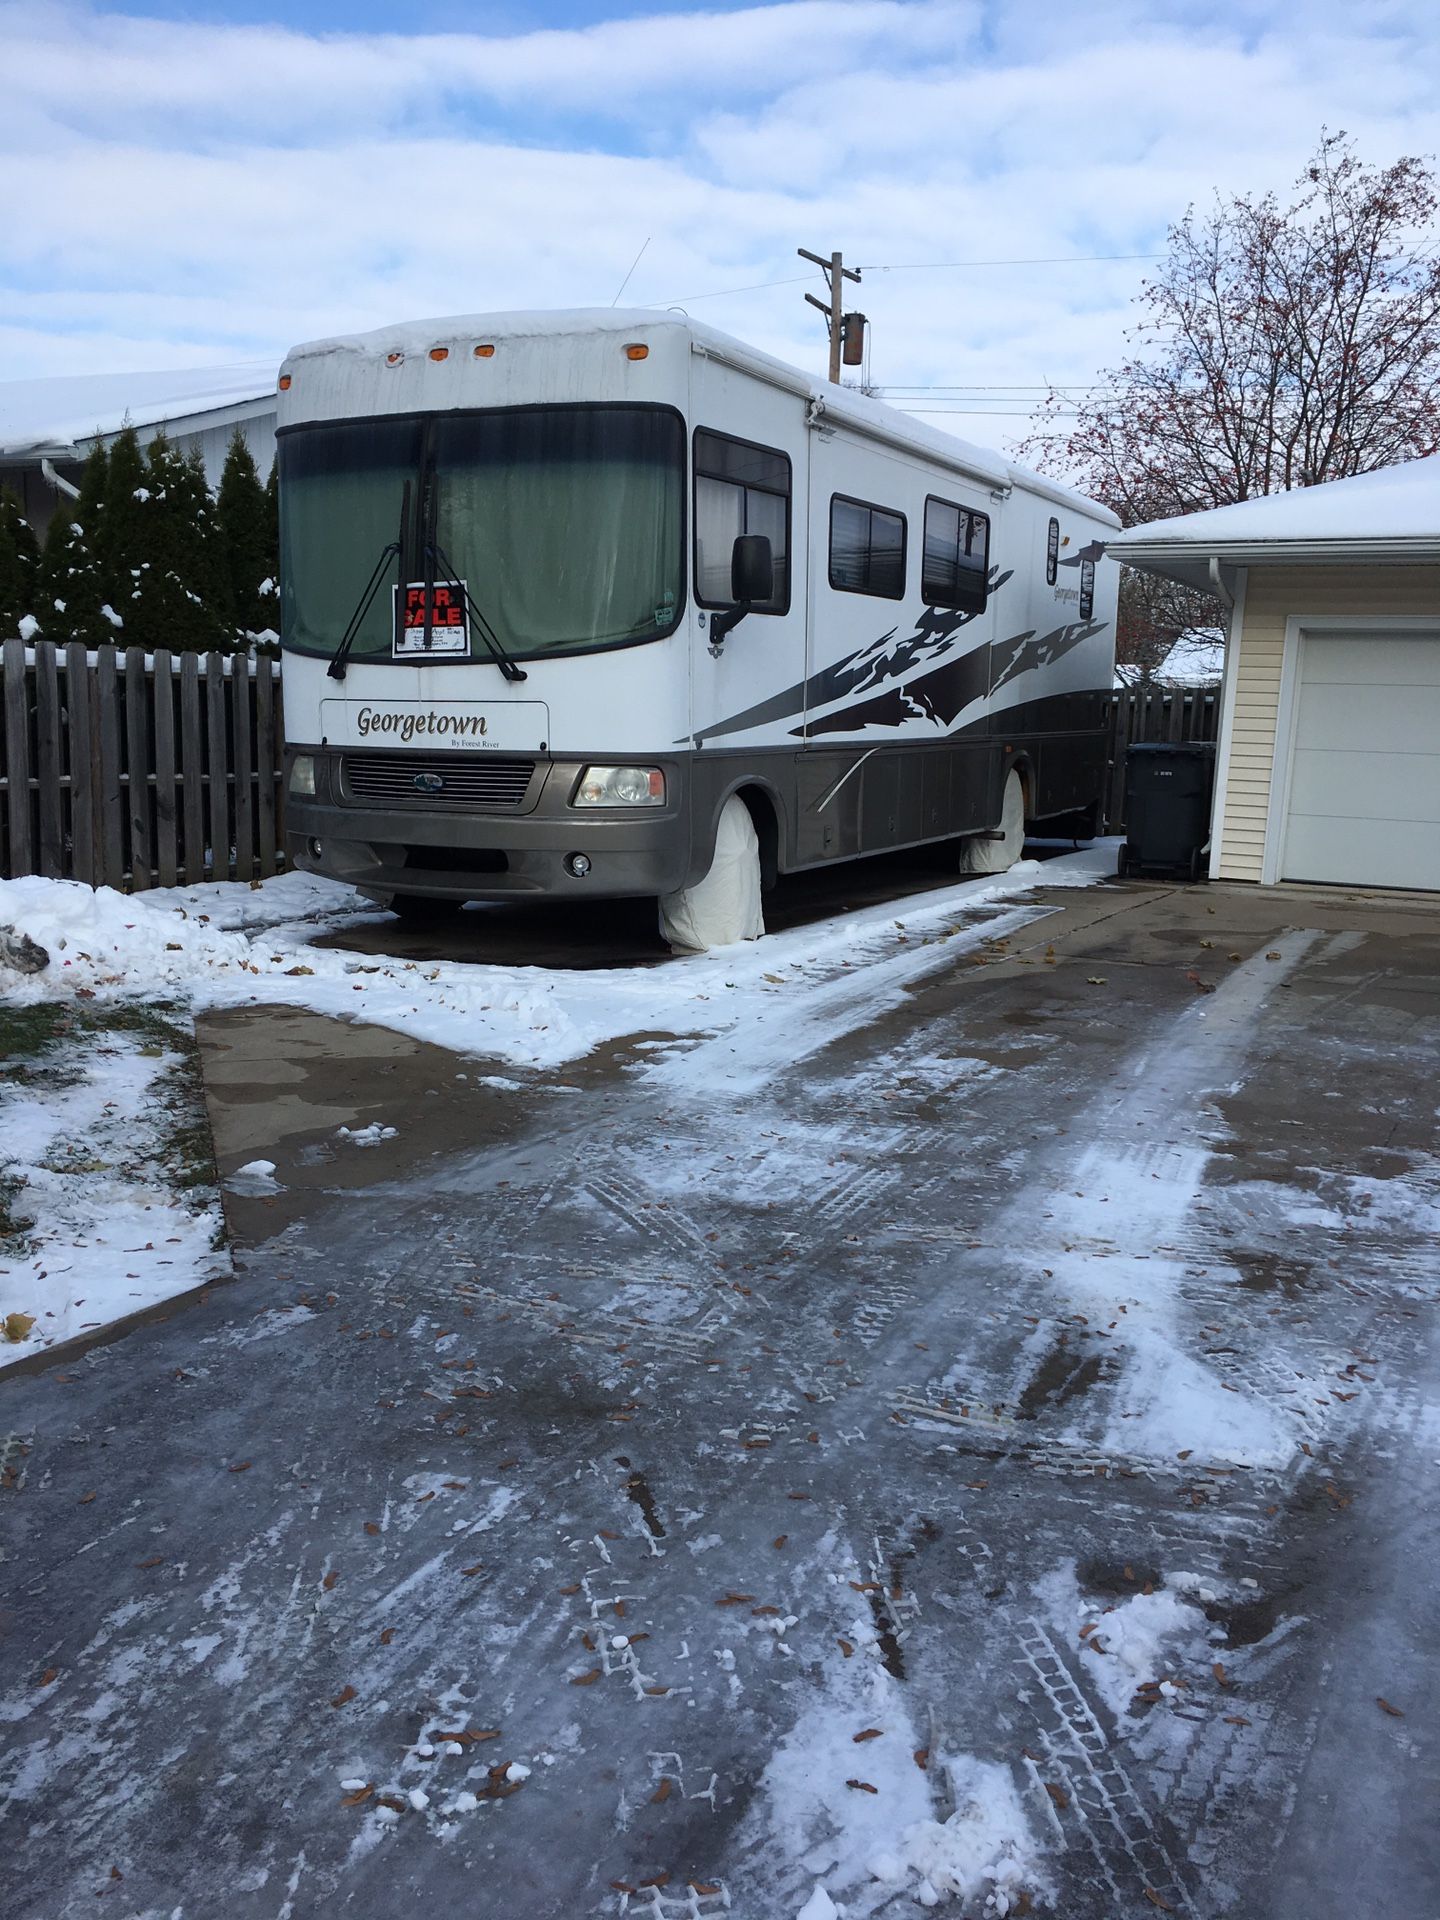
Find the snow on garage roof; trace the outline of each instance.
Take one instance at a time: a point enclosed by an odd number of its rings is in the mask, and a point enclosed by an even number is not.
[[[1314,562],[1386,559],[1420,561],[1440,558],[1440,458],[1439,454],[1356,476],[1134,527],[1106,542],[1108,553],[1144,569],[1205,586],[1209,557],[1234,565],[1290,561]]]
[[[78,374],[0,383],[0,459],[72,454],[84,443],[119,432],[127,423],[142,428],[233,408],[254,407],[263,400],[273,405],[276,378],[274,363],[253,361],[228,366],[114,374]]]

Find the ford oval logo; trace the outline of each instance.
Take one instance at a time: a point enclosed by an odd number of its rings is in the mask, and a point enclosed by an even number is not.
[[[441,792],[445,786],[445,781],[442,775],[431,772],[422,772],[413,775],[413,786],[422,793],[433,794]]]

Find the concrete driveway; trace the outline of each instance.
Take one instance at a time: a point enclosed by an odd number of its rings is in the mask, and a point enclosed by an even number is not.
[[[1045,911],[874,999],[861,966],[804,988],[763,1038],[642,1036],[563,1074],[523,1078],[388,1033],[279,1008],[211,1017],[201,1029],[221,1165],[275,1159],[280,1194],[229,1201],[239,1279],[73,1363],[0,1384],[9,1466],[4,1504],[5,1911],[19,1920],[95,1914],[274,1917],[431,1911],[482,1916],[1044,1914],[1078,1920],[1160,1912],[1280,1920],[1440,1912],[1436,1296],[1440,918],[1430,909],[1303,892],[1129,886],[1035,896]],[[336,1143],[338,1125],[395,1127],[370,1148]]]

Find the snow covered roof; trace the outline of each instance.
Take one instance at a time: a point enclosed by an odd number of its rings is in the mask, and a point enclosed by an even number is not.
[[[663,328],[685,332],[698,350],[748,370],[822,405],[826,416],[907,447],[922,450],[997,489],[1020,485],[1108,525],[1119,526],[1116,516],[1079,493],[1008,460],[1006,456],[938,430],[851,388],[837,387],[722,332],[672,310],[642,309],[533,310],[418,319],[363,333],[317,340],[297,346],[286,358],[286,368],[298,361],[352,354],[371,360],[395,353],[420,359],[435,345],[461,339],[539,339],[602,332],[634,337],[643,329],[650,337]]]
[[[1131,528],[1107,543],[1107,551],[1133,565],[1196,585],[1207,585],[1209,558],[1234,565],[1289,561],[1328,562],[1383,559],[1420,561],[1440,558],[1440,454],[1360,475]]]
[[[1225,639],[1222,630],[1214,628],[1194,628],[1180,634],[1153,676],[1161,684],[1176,687],[1201,687],[1214,685],[1222,679],[1224,667]]]
[[[112,374],[78,374],[0,383],[0,459],[77,456],[93,439],[111,437],[129,423],[142,428],[235,409],[259,412],[274,407],[276,370],[272,361],[253,361],[218,367]]]

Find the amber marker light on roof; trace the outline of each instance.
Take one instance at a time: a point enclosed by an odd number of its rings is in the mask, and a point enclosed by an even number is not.
[[[648,357],[649,350],[648,345],[640,343],[629,343],[624,349],[627,359],[631,361],[642,361]]]
[[[473,357],[480,359],[487,359],[494,356],[495,348],[492,343],[476,344],[473,350]]]
[[[404,357],[403,352],[397,351],[392,351],[386,355],[385,364],[390,367],[396,367],[403,363]]]
[[[278,389],[283,392],[287,391],[291,388],[292,382],[292,376],[288,373],[281,373],[278,379]]]
[[[430,349],[428,357],[433,362],[442,362],[448,358],[449,351],[448,347],[437,346]]]

